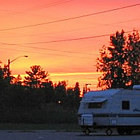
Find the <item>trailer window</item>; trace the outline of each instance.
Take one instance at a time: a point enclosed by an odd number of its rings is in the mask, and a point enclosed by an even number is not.
[[[130,101],[122,101],[122,110],[129,110],[130,108]]]
[[[102,104],[104,103],[100,102],[98,103],[90,103],[88,104],[88,108],[102,108]]]

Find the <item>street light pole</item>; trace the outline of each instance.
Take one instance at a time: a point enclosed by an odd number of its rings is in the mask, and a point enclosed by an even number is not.
[[[10,59],[8,59],[8,65],[7,66],[8,72],[7,75],[9,79],[10,76]]]
[[[8,59],[8,66],[7,64],[8,71],[8,75],[7,73],[9,79],[10,77],[10,64],[16,60],[22,57],[29,57],[26,55],[17,57],[14,59],[10,61],[10,59]]]

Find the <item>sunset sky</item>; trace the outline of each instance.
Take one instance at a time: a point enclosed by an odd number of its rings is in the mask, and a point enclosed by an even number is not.
[[[25,71],[29,71],[31,66],[35,65],[39,65],[46,71],[48,71],[50,79],[55,82],[66,80],[70,86],[75,85],[75,82],[79,82],[81,87],[88,83],[91,84],[91,89],[96,89],[97,79],[100,74],[96,72],[96,60],[99,55],[99,51],[103,45],[109,45],[110,37],[108,36],[113,34],[117,31],[125,30],[123,31],[131,31],[134,29],[140,30],[140,0],[0,0],[0,59],[3,65],[7,63],[8,59],[12,60],[20,56],[28,55],[28,58],[19,58],[11,64],[12,75],[18,75],[16,74],[24,75]]]

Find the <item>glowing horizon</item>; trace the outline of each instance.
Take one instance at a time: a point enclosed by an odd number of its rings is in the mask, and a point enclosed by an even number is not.
[[[88,73],[47,73],[49,74],[48,79],[52,81],[54,83],[52,84],[57,84],[62,81],[66,81],[67,85],[67,88],[72,87],[72,89],[75,85],[77,81],[78,82],[80,87],[81,95],[83,92],[83,88],[85,88],[86,84],[87,84],[91,85],[89,86],[90,90],[100,90],[102,89],[98,87],[97,89],[97,85],[99,76],[101,76],[101,73],[99,72],[90,72]],[[20,75],[22,77],[22,81],[26,75],[27,77],[27,74]],[[13,75],[16,77],[19,75],[15,75]]]

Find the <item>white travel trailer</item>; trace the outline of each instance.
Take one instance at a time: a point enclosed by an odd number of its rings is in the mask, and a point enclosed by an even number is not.
[[[114,129],[117,129],[117,131],[120,135],[127,134],[131,134],[133,130],[135,130],[140,129],[140,85],[135,85],[132,90],[124,89],[113,89],[98,91],[91,91],[85,94],[80,103],[80,106],[78,112],[78,121],[79,125],[83,128],[83,132],[87,135],[92,131],[90,130],[101,129],[105,129],[107,135],[111,135]]]

